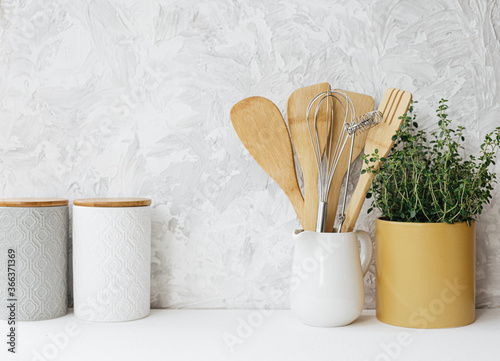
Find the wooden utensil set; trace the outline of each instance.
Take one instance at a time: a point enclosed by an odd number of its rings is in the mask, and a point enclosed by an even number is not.
[[[338,222],[337,232],[348,232],[352,231],[358,217],[372,179],[372,173],[362,174],[346,209],[345,202],[351,163],[356,159],[364,148],[366,153],[372,154],[377,148],[382,158],[388,154],[394,142],[392,138],[402,121],[401,116],[407,111],[412,99],[411,93],[393,88],[387,90],[377,111],[373,111],[374,101],[371,96],[336,89],[332,90],[327,82],[297,89],[291,95],[287,103],[288,128],[280,111],[272,101],[262,97],[252,97],[244,99],[233,106],[231,110],[231,121],[241,141],[260,166],[272,177],[283,190],[291,202],[302,226],[306,231],[333,232],[342,183],[346,177],[345,193],[342,198],[342,210]],[[294,148],[301,167],[304,179],[304,197],[300,190],[295,169],[293,149]]]

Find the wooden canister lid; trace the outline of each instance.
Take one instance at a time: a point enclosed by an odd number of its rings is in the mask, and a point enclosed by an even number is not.
[[[79,199],[74,201],[74,206],[95,207],[134,207],[149,206],[151,203],[151,199],[143,198],[91,198],[87,199]]]
[[[0,206],[3,207],[48,207],[63,206],[67,206],[69,202],[67,199],[57,198],[11,198],[7,199],[0,199]]]

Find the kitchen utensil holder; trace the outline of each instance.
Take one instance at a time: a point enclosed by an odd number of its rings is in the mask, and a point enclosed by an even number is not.
[[[290,309],[305,324],[320,327],[330,327],[343,326],[349,324],[358,318],[362,311],[364,304],[364,290],[363,277],[367,271],[372,259],[372,242],[370,236],[365,231],[357,231],[346,233],[323,233],[297,230],[293,236],[295,246],[292,270],[290,297]],[[358,250],[358,239],[362,248]]]

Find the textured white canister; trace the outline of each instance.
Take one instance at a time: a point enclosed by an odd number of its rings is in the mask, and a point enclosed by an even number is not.
[[[77,318],[88,321],[101,322],[117,322],[134,320],[146,317],[150,312],[150,275],[151,243],[151,217],[150,208],[151,200],[140,198],[75,199],[73,210],[73,263],[74,311]]]
[[[63,316],[67,313],[67,255],[68,233],[68,199],[42,198],[0,199],[0,301],[0,318],[4,320],[14,316],[17,321],[34,321],[51,319]]]

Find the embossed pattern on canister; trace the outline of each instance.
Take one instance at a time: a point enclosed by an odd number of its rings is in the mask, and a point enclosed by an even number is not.
[[[16,321],[34,321],[50,319],[60,317],[67,313],[67,254],[68,232],[68,201],[59,199],[12,199],[8,200],[0,200],[0,278],[2,285],[0,289],[0,319],[9,319],[10,311],[7,307],[11,302],[6,300],[16,299],[15,315]],[[7,271],[14,275],[13,294],[8,295],[7,278]],[[8,254],[10,248],[15,254],[13,267],[8,270]]]
[[[76,317],[83,320],[99,322],[111,322],[128,321],[146,317],[150,311],[150,275],[151,227],[150,200],[137,203],[120,199],[103,199],[98,201],[88,200],[77,200],[73,209],[73,262],[74,284],[74,308]],[[133,204],[143,204],[138,207]]]

